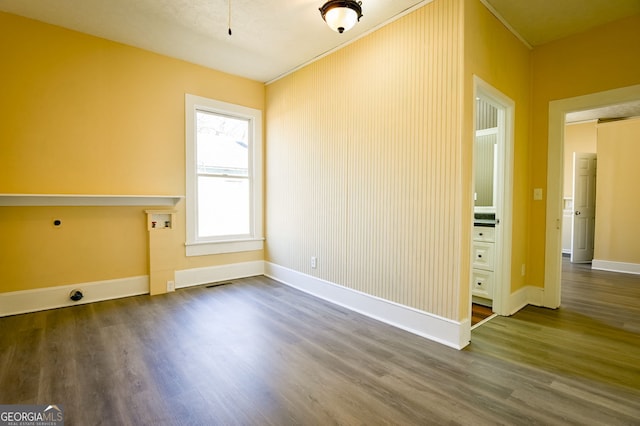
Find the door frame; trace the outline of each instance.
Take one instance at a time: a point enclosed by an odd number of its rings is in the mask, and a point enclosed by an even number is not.
[[[567,113],[598,108],[633,101],[640,99],[640,84],[626,87],[569,98],[562,99],[549,102],[547,177],[547,196],[545,234],[545,269],[543,306],[551,308],[559,308],[561,301],[562,237],[563,182],[564,176],[564,137],[565,117]]]
[[[506,316],[511,314],[509,299],[511,294],[511,258],[512,236],[513,184],[514,119],[515,102],[513,100],[474,74],[474,99],[482,97],[498,109],[498,147],[497,151],[498,183],[494,190],[497,194],[496,217],[500,222],[496,227],[494,282],[492,310],[496,314]],[[476,104],[474,100],[473,130],[475,141],[476,115]],[[470,297],[470,305],[474,298]],[[475,158],[472,162],[475,168]],[[470,293],[472,283],[470,279]],[[475,188],[474,182],[471,188]]]

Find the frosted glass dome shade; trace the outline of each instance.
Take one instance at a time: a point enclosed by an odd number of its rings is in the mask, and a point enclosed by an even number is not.
[[[342,33],[352,28],[359,20],[362,16],[360,2],[352,1],[329,0],[320,10],[323,18],[329,27],[336,32]]]

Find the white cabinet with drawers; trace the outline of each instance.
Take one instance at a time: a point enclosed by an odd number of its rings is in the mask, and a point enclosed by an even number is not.
[[[495,231],[495,227],[474,226],[473,233],[473,237],[472,262],[473,266],[472,275],[472,295],[491,300],[493,292],[494,271]]]

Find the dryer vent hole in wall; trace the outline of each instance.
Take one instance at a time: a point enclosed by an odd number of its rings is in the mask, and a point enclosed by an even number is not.
[[[213,288],[225,285],[229,285],[233,283],[230,281],[226,281],[228,282],[223,282],[215,283],[208,285],[206,285],[206,288]]]
[[[80,301],[83,297],[84,296],[81,290],[77,289],[75,289],[71,291],[70,295],[70,299],[73,301]]]

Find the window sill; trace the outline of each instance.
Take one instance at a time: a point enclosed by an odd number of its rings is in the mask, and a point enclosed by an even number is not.
[[[264,238],[260,238],[256,239],[239,240],[210,242],[198,242],[186,243],[186,256],[199,256],[217,254],[242,252],[262,250],[264,247]]]

